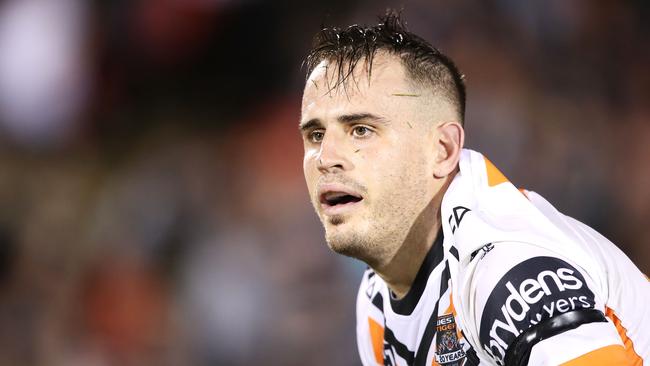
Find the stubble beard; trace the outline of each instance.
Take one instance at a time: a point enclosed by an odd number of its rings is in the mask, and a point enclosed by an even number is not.
[[[325,230],[325,238],[328,245],[331,250],[339,254],[359,259],[365,258],[370,245],[370,241],[363,229],[358,223],[351,222],[353,218],[343,215],[334,215],[330,216],[320,216]]]
[[[336,215],[326,218],[325,229],[325,238],[330,249],[336,253],[360,260],[372,267],[379,266],[392,257],[398,246],[401,241],[398,232],[393,225],[386,225],[384,218],[380,217],[367,218],[360,223],[349,222],[350,219],[340,215]]]
[[[336,253],[364,261],[365,262],[370,258],[373,251],[372,241],[367,234],[353,227],[345,228],[341,226],[345,224],[345,219],[339,216],[334,216],[328,219],[329,225],[325,227],[326,233],[325,238],[330,249]]]
[[[387,264],[395,255],[402,245],[423,207],[418,206],[427,206],[422,202],[427,202],[426,193],[422,188],[427,182],[420,181],[405,189],[399,190],[392,190],[393,194],[379,202],[373,207],[367,207],[367,212],[355,220],[351,217],[336,215],[329,217],[321,217],[325,230],[325,237],[330,249],[337,253],[363,261],[373,268],[378,268]],[[415,178],[410,178],[415,182]]]

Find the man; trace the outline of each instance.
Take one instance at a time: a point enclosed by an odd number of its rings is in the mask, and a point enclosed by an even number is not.
[[[650,283],[627,257],[610,242],[585,225],[556,211],[548,202],[533,192],[516,189],[489,160],[478,153],[463,148],[465,91],[462,77],[452,61],[419,37],[405,30],[399,17],[388,14],[378,26],[325,29],[315,36],[314,46],[307,59],[308,75],[303,97],[300,127],[304,142],[304,173],[312,202],[324,226],[329,247],[336,252],[357,258],[368,264],[357,298],[357,340],[363,365],[640,365],[650,357],[650,312],[645,308],[650,301]]]

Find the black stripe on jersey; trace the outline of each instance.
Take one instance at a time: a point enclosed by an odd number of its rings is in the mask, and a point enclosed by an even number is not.
[[[477,366],[481,363],[474,349],[470,347],[466,352],[466,362],[462,365],[465,366]]]
[[[375,296],[372,301],[373,305],[375,305],[383,314],[383,298],[381,294],[381,293],[378,292]]]
[[[453,246],[451,246],[449,252],[455,257],[458,262],[459,259],[459,253],[457,249]]]
[[[442,261],[444,257],[443,240],[443,235],[442,230],[440,230],[431,248],[425,257],[412,285],[407,294],[401,299],[397,300],[391,296],[390,299],[391,307],[395,313],[408,316],[412,313],[419,301],[425,289],[429,277],[434,268],[438,266]]]
[[[469,347],[466,351],[466,362],[462,365],[465,366],[477,366],[480,364],[480,360],[477,355],[476,351],[474,349],[469,343],[462,329],[461,328],[461,333],[463,337],[466,341],[469,346]]]
[[[399,356],[407,362],[407,365],[412,365],[413,363],[415,353],[407,348],[407,346],[398,341],[395,336],[391,329],[385,327],[384,335],[384,339],[389,345],[393,347]]]
[[[427,326],[420,342],[415,358],[413,365],[416,366],[425,366],[428,353],[434,337],[436,333],[436,322],[438,314],[439,301],[438,301],[428,321]]]
[[[533,347],[541,341],[576,328],[584,324],[599,322],[608,322],[602,312],[596,309],[582,309],[571,311],[558,315],[532,326],[520,334],[509,347],[505,356],[505,365],[519,366],[528,364],[530,354]]]
[[[437,329],[436,324],[438,313],[439,301],[447,290],[450,277],[449,265],[447,262],[443,271],[440,286],[440,295],[435,307],[429,319],[416,354],[415,359],[414,366],[426,366],[426,359]]]

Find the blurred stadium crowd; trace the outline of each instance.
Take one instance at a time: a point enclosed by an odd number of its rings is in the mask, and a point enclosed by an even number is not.
[[[487,154],[516,184],[540,192],[566,213],[589,223],[618,244],[647,274],[650,268],[650,126],[650,4],[646,1],[514,1],[381,1],[141,0],[92,1],[80,0],[7,0],[0,2],[0,366],[31,365],[357,365],[353,302],[363,265],[330,253],[302,182],[302,145],[297,131],[302,83],[301,60],[319,26],[371,22],[389,6],[402,8],[410,28],[453,57],[465,75],[468,88],[468,146]]]

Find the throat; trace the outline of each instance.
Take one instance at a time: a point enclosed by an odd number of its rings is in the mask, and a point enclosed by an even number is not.
[[[394,283],[393,285],[388,285],[392,301],[393,300],[399,301],[405,298],[411,288],[411,284],[398,284]]]
[[[435,265],[442,260],[443,254],[442,245],[443,237],[441,221],[437,218],[437,214],[424,214],[419,217],[404,241],[397,251],[385,265],[374,269],[386,283],[396,299],[402,299],[408,296],[414,287],[423,286],[419,281],[426,283],[429,274]]]
[[[391,284],[387,282],[390,292],[390,300],[391,306],[394,312],[405,315],[411,314],[415,308],[423,294],[435,268],[444,265],[444,256],[442,232],[440,232],[424,257],[420,265],[414,267],[418,270],[408,285],[403,284],[396,286],[394,282]],[[442,271],[437,272],[442,274]]]
[[[393,297],[397,300],[402,299],[408,295],[414,287],[421,285],[419,281],[426,282],[427,278],[431,271],[443,259],[443,248],[442,244],[443,238],[442,230],[439,230],[437,235],[429,241],[428,245],[399,252],[387,266],[376,271],[387,284],[392,293]]]

